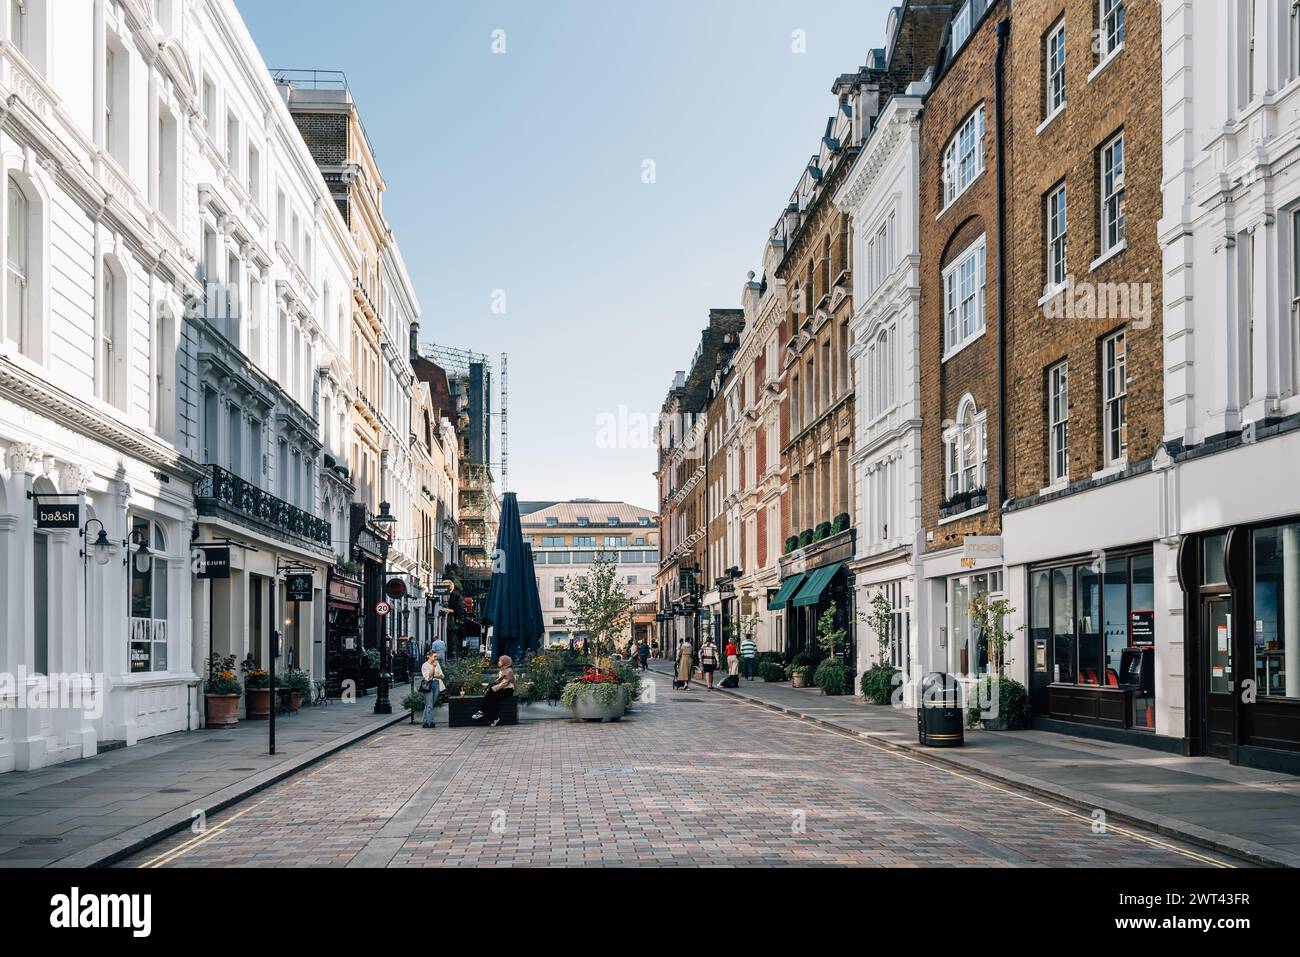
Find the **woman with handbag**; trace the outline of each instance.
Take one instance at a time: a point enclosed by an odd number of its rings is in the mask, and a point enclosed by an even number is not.
[[[423,679],[418,690],[425,694],[426,704],[423,716],[423,728],[435,728],[435,706],[444,683],[444,675],[439,663],[437,652],[431,649],[427,654],[426,660],[422,667],[422,675]]]

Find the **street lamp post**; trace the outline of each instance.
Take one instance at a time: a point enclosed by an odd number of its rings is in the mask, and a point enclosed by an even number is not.
[[[391,677],[391,658],[389,653],[387,630],[385,623],[381,621],[378,630],[380,661],[374,715],[387,715],[393,713],[390,699]],[[387,535],[381,540],[380,555],[379,594],[384,595],[383,585],[386,579],[386,561],[391,538]],[[380,502],[380,515],[373,517],[374,522],[386,526],[390,533],[398,518],[391,514],[389,502]]]

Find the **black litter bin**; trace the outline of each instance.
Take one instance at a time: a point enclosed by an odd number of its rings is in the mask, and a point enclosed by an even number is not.
[[[921,695],[917,710],[919,744],[932,747],[956,747],[964,745],[964,716],[961,707],[960,690],[955,678],[945,673],[928,673],[922,680],[920,689]]]

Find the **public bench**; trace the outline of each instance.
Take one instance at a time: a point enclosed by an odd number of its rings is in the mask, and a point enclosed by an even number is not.
[[[448,698],[448,726],[453,727],[486,727],[490,724],[484,706],[485,698],[481,696],[466,696]],[[499,700],[498,712],[499,720],[498,726],[518,724],[518,703],[515,695]],[[481,713],[482,717],[477,718],[473,716]]]

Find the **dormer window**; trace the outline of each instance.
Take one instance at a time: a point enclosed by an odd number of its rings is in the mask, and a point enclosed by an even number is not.
[[[617,527],[620,523],[618,517],[610,516],[607,520],[607,525],[613,527]]]
[[[589,525],[589,518],[585,516],[580,516],[577,520],[577,524],[581,527],[585,527]]]
[[[551,516],[546,518],[546,525],[549,527],[554,527],[558,525],[558,517]]]
[[[964,4],[954,17],[952,23],[952,52],[955,56],[970,36],[972,15],[971,5],[969,2]]]

